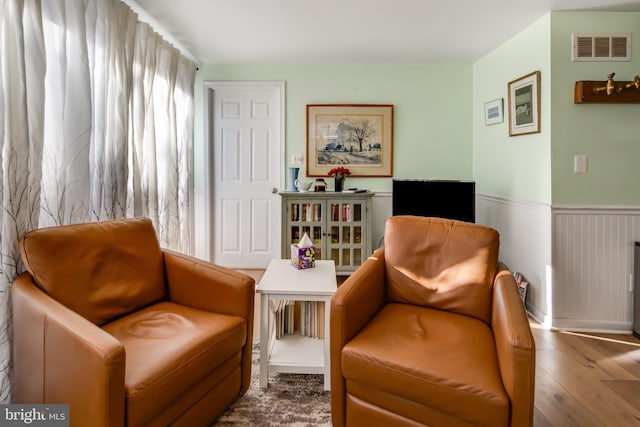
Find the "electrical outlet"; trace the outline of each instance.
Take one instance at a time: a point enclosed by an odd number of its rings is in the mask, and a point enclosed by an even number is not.
[[[291,164],[294,166],[302,166],[304,158],[304,155],[301,153],[293,153],[291,156]]]

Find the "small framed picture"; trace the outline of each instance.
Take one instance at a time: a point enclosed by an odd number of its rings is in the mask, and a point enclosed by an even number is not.
[[[540,71],[534,72],[512,81],[508,83],[509,107],[509,136],[515,136],[540,132]]]
[[[485,125],[493,125],[498,123],[502,123],[504,119],[503,116],[503,98],[499,98],[485,103],[484,106],[485,121]]]

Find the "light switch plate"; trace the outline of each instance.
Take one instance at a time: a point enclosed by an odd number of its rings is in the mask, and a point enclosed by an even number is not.
[[[304,158],[302,153],[293,153],[291,156],[291,164],[294,166],[302,166]]]
[[[578,155],[574,155],[574,174],[586,174],[588,171],[588,159],[587,155],[583,154],[576,154]]]

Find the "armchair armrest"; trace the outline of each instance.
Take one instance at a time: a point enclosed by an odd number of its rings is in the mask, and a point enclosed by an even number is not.
[[[255,280],[249,276],[218,265],[175,252],[163,250],[166,277],[168,288],[169,300],[179,304],[212,312],[243,317],[249,322],[253,321],[255,290]]]
[[[57,403],[70,405],[70,416],[77,425],[85,425],[111,427],[124,425],[124,403],[125,353],[123,345],[115,338],[91,322],[51,298],[33,284],[31,274],[25,273],[16,279],[12,287],[13,321],[13,354],[14,366],[12,382],[14,403]]]
[[[501,265],[495,279],[492,306],[492,328],[495,336],[499,365],[504,386],[512,404],[510,426],[533,426],[533,420],[535,381],[535,344],[526,313],[518,292],[514,277],[505,266]]]
[[[331,380],[331,403],[333,426],[338,427],[344,425],[346,416],[345,401],[345,381],[342,373],[341,360],[342,348],[369,322],[385,303],[385,269],[384,248],[379,248],[338,288],[331,301],[330,330],[330,358]]]
[[[246,340],[242,353],[242,376],[241,395],[249,388],[251,376],[253,326],[254,320],[255,280],[250,276],[217,265],[175,252],[163,250],[165,270],[169,299],[175,303],[217,313],[238,316],[244,318],[247,326],[246,335]]]

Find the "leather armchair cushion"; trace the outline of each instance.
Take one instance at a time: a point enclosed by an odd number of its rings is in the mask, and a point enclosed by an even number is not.
[[[488,325],[478,319],[449,312],[411,305],[391,303],[385,306],[364,329],[342,348],[342,368],[349,394],[395,413],[400,413],[427,424],[434,419],[434,412],[443,420],[452,419],[464,420],[473,425],[495,427],[508,425],[510,406],[508,397],[502,385],[493,335]],[[460,348],[467,348],[472,350],[465,352]]]
[[[467,223],[434,218],[399,216],[394,216],[387,221],[385,229],[385,257],[387,288],[387,300],[391,302],[401,302],[446,310],[475,317],[489,324],[493,282],[497,270],[499,243],[499,236],[496,230]]]
[[[239,364],[241,350],[247,339],[246,323],[241,317],[208,312],[168,302],[161,302],[116,320],[103,326],[104,330],[111,334],[124,345],[126,354],[125,377],[125,395],[127,411],[127,425],[134,426],[147,424],[160,407],[167,407],[187,393],[207,375],[228,360],[235,356]]]
[[[162,253],[151,220],[144,218],[138,218],[46,228],[35,230],[25,235],[20,243],[21,256],[26,268],[33,277],[36,284],[53,298],[97,325],[101,325],[118,317],[164,299],[166,294]]]

